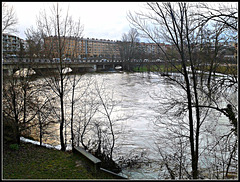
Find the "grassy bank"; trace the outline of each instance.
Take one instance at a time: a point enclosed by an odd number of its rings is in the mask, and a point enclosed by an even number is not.
[[[71,152],[65,152],[61,151],[38,146],[28,143],[21,143],[20,147],[14,146],[9,147],[9,145],[4,146],[3,155],[3,179],[117,179],[110,174],[101,171],[94,173],[93,165],[84,158]]]
[[[178,72],[178,70],[181,70],[182,66],[180,64],[176,64],[178,65],[175,65],[175,67],[171,66],[173,67],[168,66],[167,68],[165,65],[152,65],[146,66],[134,67],[133,71],[136,72],[149,72],[147,71],[154,72]]]
[[[216,73],[220,73],[230,75],[237,75],[237,64],[233,65],[219,65],[215,68],[216,72]],[[210,66],[208,66],[203,69],[204,71],[208,71],[210,70]]]
[[[178,70],[181,70],[182,66],[178,64],[179,65],[175,65],[175,68],[170,66],[167,68],[163,65],[158,66],[154,65],[146,66],[136,67],[132,70],[135,72],[149,72],[147,71],[154,72],[178,72]],[[218,73],[220,73],[230,75],[236,75],[237,73],[237,65],[226,66],[224,65],[219,65],[215,68],[215,72]],[[202,71],[207,72],[210,70],[210,66],[206,66],[201,68]],[[199,68],[200,70],[200,67]]]

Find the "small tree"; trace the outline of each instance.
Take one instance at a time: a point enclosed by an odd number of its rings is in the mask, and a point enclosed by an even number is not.
[[[16,131],[17,143],[20,144],[20,139],[21,135],[25,133],[27,136],[27,134],[32,126],[32,122],[35,118],[37,114],[36,106],[37,104],[34,98],[36,94],[36,90],[34,89],[34,85],[29,75],[30,69],[26,69],[28,70],[24,73],[26,74],[21,75],[21,72],[18,71],[19,74],[14,73],[8,77],[3,80],[5,80],[3,84],[3,112],[5,116],[11,119],[15,122]]]
[[[110,132],[112,139],[108,140],[110,142],[111,140],[111,143],[109,143],[109,147],[105,148],[110,151],[107,154],[110,159],[111,160],[112,160],[112,156],[115,145],[115,136],[113,128],[113,119],[111,117],[113,110],[116,105],[117,104],[106,95],[104,99],[101,92],[101,86],[100,89],[97,83],[95,88],[98,96],[100,100],[100,105],[104,108],[102,109],[98,109],[99,113],[100,112],[107,118],[108,124],[107,123],[109,130],[110,128]],[[110,97],[113,98],[113,97],[114,96]],[[105,150],[104,152],[106,152]]]
[[[81,146],[87,151],[91,152],[102,160],[103,165],[109,169],[113,170],[113,168],[119,169],[113,159],[113,155],[115,147],[116,139],[114,128],[116,122],[122,119],[126,119],[126,117],[119,118],[114,115],[114,113],[116,110],[116,106],[117,102],[113,99],[113,95],[109,94],[104,87],[104,82],[99,85],[98,81],[91,78],[88,80],[82,80],[81,90],[76,97],[79,102],[77,103],[76,114],[74,122],[74,138],[77,145]]]
[[[53,131],[55,130],[51,131],[51,126],[57,124],[58,122],[59,121],[55,118],[57,110],[57,109],[54,103],[57,100],[56,97],[52,97],[45,88],[44,83],[45,85],[44,80],[41,84],[41,82],[38,82],[37,88],[38,86],[38,91],[36,95],[35,99],[38,104],[36,105],[37,113],[36,119],[34,123],[35,123],[35,125],[34,129],[35,129],[39,132],[36,134],[38,134],[40,142],[40,146],[42,145],[43,141],[45,135],[51,135],[51,132],[55,132]]]
[[[34,28],[32,27],[28,29],[25,32],[26,37],[27,37],[26,41],[27,43],[27,47],[26,51],[27,57],[32,59],[37,58],[42,58],[44,57],[43,52],[44,46],[43,48],[44,41],[43,43],[41,32],[38,30],[34,30]]]
[[[125,32],[122,36],[122,41],[118,42],[121,58],[124,62],[125,65],[124,66],[127,71],[130,71],[130,63],[132,59],[137,57],[138,51],[138,46],[137,46],[139,42],[139,35],[137,31],[137,30],[132,28],[132,29],[129,30],[128,34],[125,34]]]

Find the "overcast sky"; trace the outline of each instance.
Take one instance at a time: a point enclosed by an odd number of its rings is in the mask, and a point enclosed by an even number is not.
[[[133,11],[138,10],[143,6],[144,2],[59,2],[60,7],[62,7],[65,13],[69,4],[69,8],[71,16],[77,21],[80,17],[81,22],[84,26],[84,30],[83,35],[84,38],[94,38],[116,40],[120,40],[123,33],[127,33],[129,31],[130,27],[129,23],[126,17],[127,13],[129,10]],[[17,35],[21,38],[25,39],[26,37],[24,33],[26,29],[36,25],[36,17],[40,11],[44,9],[49,10],[55,2],[7,2],[8,5],[12,5],[14,8],[19,21],[18,28],[19,32]]]
[[[120,40],[123,33],[127,33],[130,28],[130,24],[126,17],[128,11],[132,12],[137,11],[144,10],[145,2],[59,2],[60,7],[62,8],[65,15],[68,5],[70,14],[76,22],[80,17],[81,22],[84,26],[84,30],[83,35],[84,38],[96,38],[101,39]],[[25,40],[26,37],[24,33],[26,29],[36,25],[36,17],[42,9],[46,9],[46,11],[49,11],[53,4],[56,4],[56,2],[7,2],[7,4],[14,7],[16,14],[18,18],[18,27],[19,33],[16,35]],[[231,2],[210,2],[217,5],[218,3],[231,4]]]

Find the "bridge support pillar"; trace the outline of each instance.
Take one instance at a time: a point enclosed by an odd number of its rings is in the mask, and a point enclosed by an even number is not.
[[[94,65],[93,68],[94,71],[97,71],[97,65]]]

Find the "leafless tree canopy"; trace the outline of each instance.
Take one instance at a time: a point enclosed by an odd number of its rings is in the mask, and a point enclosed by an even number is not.
[[[139,34],[136,29],[132,28],[128,33],[124,33],[122,36],[122,40],[118,43],[119,48],[121,57],[122,60],[126,61],[128,65],[126,65],[128,68],[125,69],[128,70],[129,70],[129,65],[131,63],[129,63],[132,59],[136,58],[139,53],[138,49],[139,39]]]
[[[143,36],[147,37],[153,42],[158,45],[164,54],[165,58],[178,73],[174,75],[168,75],[166,79],[170,83],[176,85],[181,91],[177,91],[170,87],[164,95],[158,95],[159,102],[165,107],[159,109],[160,116],[158,119],[160,126],[171,132],[167,135],[161,136],[170,142],[177,140],[181,145],[180,146],[188,145],[188,153],[191,157],[191,161],[187,161],[191,164],[192,172],[185,175],[191,178],[199,178],[200,143],[200,139],[204,134],[201,129],[205,124],[204,122],[211,109],[227,115],[231,123],[233,121],[226,112],[225,106],[221,105],[223,97],[231,105],[225,91],[230,86],[233,90],[236,85],[236,73],[229,74],[228,78],[216,78],[216,70],[222,60],[221,55],[220,43],[223,33],[230,29],[236,30],[237,21],[236,13],[229,9],[225,8],[225,11],[207,8],[208,15],[201,11],[195,12],[193,3],[185,3],[181,2],[177,3],[164,3],[152,2],[146,4],[146,8],[144,12],[128,13],[128,20]],[[180,65],[171,63],[172,53],[163,49],[159,43],[160,41],[168,42],[176,53],[176,57],[180,60]],[[168,164],[166,167],[168,170],[171,178],[175,179],[176,175]],[[209,20],[213,28],[206,27]],[[236,113],[232,108],[236,108],[236,103],[229,110]],[[164,120],[163,116],[167,116],[168,120]],[[160,151],[161,156],[164,158],[163,152]],[[207,30],[208,34],[202,32]],[[235,151],[234,146],[231,150]],[[224,83],[228,82],[228,84],[221,84]],[[183,171],[181,170],[180,177]]]
[[[239,30],[238,29],[238,10],[237,3],[235,6],[231,6],[231,7],[222,3],[217,4],[218,7],[204,3],[198,3],[196,6],[196,8],[200,11],[195,12],[194,15],[197,15],[200,21],[199,22],[200,26],[202,26],[210,21],[214,21],[222,24],[235,31]],[[203,13],[198,13],[200,12],[205,12]]]
[[[9,33],[15,32],[17,31],[15,26],[17,25],[18,21],[18,20],[13,7],[8,5],[6,4],[8,3],[3,2],[2,5],[2,32]]]

